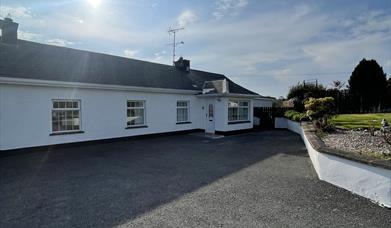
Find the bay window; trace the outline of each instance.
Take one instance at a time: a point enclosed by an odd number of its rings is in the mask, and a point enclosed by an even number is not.
[[[250,102],[247,100],[229,99],[228,106],[228,120],[229,122],[244,121],[248,121],[249,119],[249,106]]]

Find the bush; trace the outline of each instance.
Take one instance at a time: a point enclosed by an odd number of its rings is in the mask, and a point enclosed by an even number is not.
[[[332,130],[334,126],[330,125],[330,124],[328,120],[334,116],[334,98],[330,97],[318,98],[313,98],[311,97],[305,101],[305,108],[307,111],[307,115],[313,122],[316,128],[322,130]]]
[[[306,115],[307,114],[303,113],[293,110],[289,110],[284,113],[284,117],[285,117],[291,120],[298,122],[302,120],[302,119],[306,117]]]
[[[304,81],[303,83],[299,83],[296,85],[290,87],[289,90],[287,97],[288,101],[292,99],[292,101],[294,105],[294,110],[301,112],[305,111],[304,110],[304,106],[303,101],[309,97],[313,97],[317,98],[326,96],[326,87],[320,84],[306,84]]]

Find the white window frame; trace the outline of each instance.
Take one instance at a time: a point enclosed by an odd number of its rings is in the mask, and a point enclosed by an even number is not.
[[[190,100],[177,100],[176,107],[177,113],[176,111],[177,115],[177,119],[176,117],[177,123],[183,123],[190,122]],[[178,109],[186,109],[187,113],[187,120],[179,121],[178,120]],[[185,102],[186,104],[186,106],[178,106],[178,102]]]
[[[228,123],[233,123],[237,122],[250,121],[250,109],[251,105],[250,100],[242,99],[229,99],[228,102]],[[234,108],[237,109],[237,118],[234,120],[229,120],[229,109],[232,108],[230,109]],[[239,109],[241,108],[247,108],[247,118],[245,119],[239,119]],[[229,105],[230,102],[235,102],[239,105],[236,107],[231,107]],[[248,105],[246,106],[240,106],[241,102],[247,102]]]
[[[70,133],[75,132],[81,132],[82,130],[82,119],[81,104],[81,100],[79,99],[52,99],[51,106],[51,130],[52,134]],[[54,131],[53,126],[53,111],[78,111],[79,113],[79,117],[78,115],[79,121],[79,129],[73,130],[60,130]],[[56,102],[65,102],[66,105],[66,102],[77,102],[78,104],[78,108],[66,108],[68,107],[62,108],[58,108],[60,107],[54,108],[54,103]],[[60,127],[57,128],[60,129]]]
[[[146,126],[146,101],[144,100],[127,100],[126,105],[126,127],[129,128],[135,127]],[[128,110],[134,110],[137,109],[143,109],[143,118],[144,122],[142,124],[130,125],[128,123]],[[141,107],[128,107],[128,102],[140,102],[144,105]]]

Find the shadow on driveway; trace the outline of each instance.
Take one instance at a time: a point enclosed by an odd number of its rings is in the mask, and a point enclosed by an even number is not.
[[[0,158],[0,227],[22,226],[53,227],[107,227],[120,226],[219,226],[224,225],[235,226],[312,225],[351,225],[380,226],[390,222],[388,211],[377,206],[360,197],[325,183],[318,181],[308,159],[304,145],[299,136],[286,131],[266,131],[222,138],[217,140],[203,138],[195,135],[182,135],[132,140],[103,144],[89,145]]]

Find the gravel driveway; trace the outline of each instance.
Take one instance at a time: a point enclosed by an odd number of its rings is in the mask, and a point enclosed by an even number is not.
[[[265,131],[226,137],[219,139],[209,139],[196,135],[182,135],[131,140],[102,144],[89,145],[4,157],[0,158],[0,227],[199,227],[385,227],[391,223],[391,211],[380,207],[363,198],[324,182],[318,180],[306,152],[304,145],[299,136],[287,131]]]

